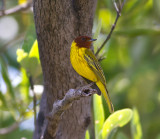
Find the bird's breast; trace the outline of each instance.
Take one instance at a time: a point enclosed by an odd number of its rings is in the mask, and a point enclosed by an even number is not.
[[[70,57],[71,63],[75,71],[79,74],[85,78],[94,82],[98,81],[97,80],[97,78],[94,72],[92,71],[84,57],[85,53],[85,50],[88,48],[80,48],[75,45],[76,44],[72,44],[71,49]]]

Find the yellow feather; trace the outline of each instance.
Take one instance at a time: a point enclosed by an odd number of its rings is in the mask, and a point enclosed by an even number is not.
[[[110,113],[113,113],[114,112],[114,108],[110,98],[107,90],[105,86],[99,81],[97,82],[96,83],[96,84],[101,91],[108,105]]]
[[[70,57],[71,63],[73,67],[77,73],[91,81],[96,82],[97,80],[97,78],[94,72],[92,71],[84,58],[84,56],[86,48],[78,48],[78,45],[77,47],[75,42],[73,42],[71,48]]]
[[[94,82],[95,82],[98,87],[104,96],[109,108],[109,110],[112,114],[114,112],[114,108],[109,96],[106,86],[106,82],[103,71],[100,66],[98,61],[95,56],[90,49],[83,47],[78,47],[74,40],[71,46],[70,57],[71,63],[73,67],[77,73],[85,78]]]

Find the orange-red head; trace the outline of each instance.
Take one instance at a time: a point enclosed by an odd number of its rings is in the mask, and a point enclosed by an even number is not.
[[[96,41],[96,39],[92,39],[91,37],[85,36],[80,36],[75,39],[75,43],[76,43],[78,47],[90,48],[93,41]]]

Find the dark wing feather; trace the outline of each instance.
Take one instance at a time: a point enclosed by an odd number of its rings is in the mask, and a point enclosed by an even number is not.
[[[87,49],[85,53],[84,57],[87,62],[89,66],[96,75],[101,82],[102,82],[105,87],[106,87],[106,82],[103,71],[100,65],[99,64],[98,60],[97,59],[90,49]]]

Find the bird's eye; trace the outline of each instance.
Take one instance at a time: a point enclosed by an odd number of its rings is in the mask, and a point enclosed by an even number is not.
[[[86,41],[86,38],[82,38],[82,41]]]

